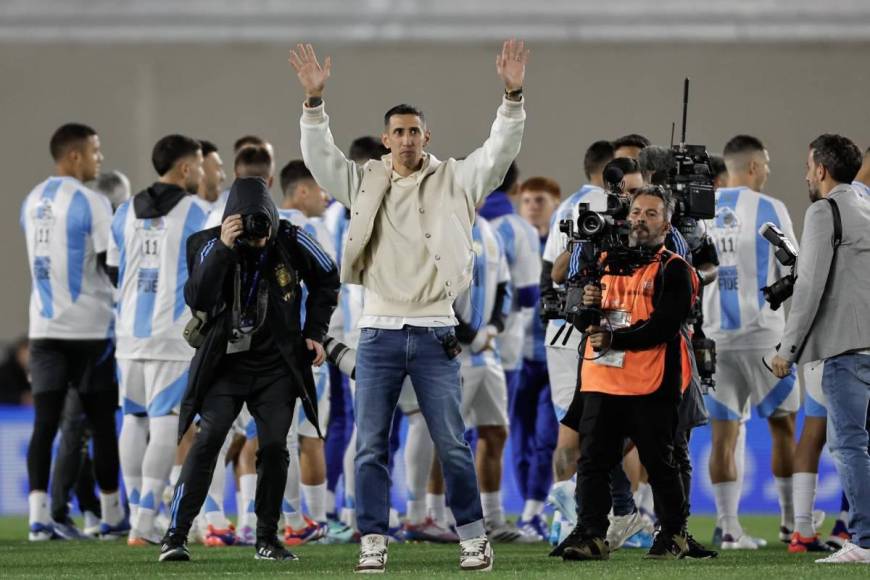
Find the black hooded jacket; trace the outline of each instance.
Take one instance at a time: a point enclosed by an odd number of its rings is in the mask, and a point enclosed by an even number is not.
[[[324,251],[307,236],[301,243],[298,236],[299,228],[279,218],[277,210],[264,181],[258,178],[238,178],[232,185],[223,218],[235,214],[265,213],[270,217],[272,226],[270,235],[268,259],[262,270],[262,280],[268,283],[268,304],[265,322],[291,375],[291,382],[296,391],[287,395],[300,397],[306,414],[313,425],[317,426],[316,390],[311,369],[312,353],[305,345],[306,338],[322,343],[333,311],[336,305],[340,286],[337,267]],[[181,407],[179,426],[179,440],[186,431],[199,410],[226,352],[232,325],[231,313],[234,293],[235,266],[239,259],[239,252],[226,246],[220,239],[220,226],[198,232],[188,239],[187,250],[189,277],[184,289],[185,301],[192,310],[208,313],[208,321],[204,329],[205,339],[192,360],[188,385]],[[287,284],[282,290],[274,270],[282,264],[291,272],[292,296],[287,296]],[[304,329],[301,324],[301,294],[300,282],[304,282],[308,293]]]
[[[155,182],[151,186],[134,196],[132,200],[133,208],[137,219],[145,219],[162,217],[168,214],[182,198],[190,194],[183,189],[173,184]]]

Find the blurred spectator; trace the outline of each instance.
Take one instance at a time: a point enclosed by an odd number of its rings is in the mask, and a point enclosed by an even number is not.
[[[94,181],[88,184],[96,191],[100,192],[108,198],[112,206],[113,211],[130,198],[131,194],[131,188],[129,180],[124,174],[119,171],[116,170],[108,172],[102,173],[97,176]]]
[[[29,340],[25,337],[21,337],[7,348],[0,369],[0,405],[31,405],[32,401],[30,381],[28,373],[29,353]]]

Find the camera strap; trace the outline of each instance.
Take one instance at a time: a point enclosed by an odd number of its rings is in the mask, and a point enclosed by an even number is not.
[[[833,216],[833,227],[834,229],[832,237],[832,242],[835,252],[837,248],[842,242],[842,225],[841,214],[838,205],[835,200],[828,197],[826,200],[829,204],[831,208]]]

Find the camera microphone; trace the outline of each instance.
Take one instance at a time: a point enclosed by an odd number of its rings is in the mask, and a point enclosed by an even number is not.
[[[610,165],[604,169],[603,177],[604,181],[610,186],[610,190],[614,192],[620,192],[619,184],[623,181],[624,173],[621,169],[612,165]]]

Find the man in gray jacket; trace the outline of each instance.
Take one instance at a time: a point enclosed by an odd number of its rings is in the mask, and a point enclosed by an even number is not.
[[[321,66],[311,45],[298,45],[289,58],[307,95],[301,120],[301,145],[304,161],[319,184],[352,212],[341,270],[341,282],[364,285],[365,295],[356,371],[355,416],[357,424],[356,478],[357,522],[362,536],[358,572],[381,572],[386,564],[390,481],[387,466],[389,428],[405,376],[410,376],[439,457],[446,481],[448,502],[456,520],[461,549],[460,567],[465,570],[490,570],[493,564],[492,549],[486,536],[473,460],[463,434],[458,346],[453,328],[457,323],[453,309],[454,299],[471,284],[474,254],[471,233],[476,207],[500,184],[520,148],[525,118],[522,91],[528,53],[522,41],[506,41],[496,59],[497,71],[505,85],[505,94],[487,141],[465,159],[440,161],[425,151],[431,136],[422,111],[408,105],[396,105],[385,114],[382,141],[391,153],[360,166],[347,159],[334,144],[322,97],[332,64],[328,57]]]
[[[853,539],[834,554],[816,561],[822,563],[870,563],[870,467],[866,421],[870,396],[870,201],[862,196],[851,184],[861,166],[861,151],[847,138],[837,135],[824,134],[810,144],[806,178],[812,203],[805,215],[800,255],[790,313],[778,353],[772,360],[772,370],[779,378],[788,374],[791,363],[824,360],[822,387],[828,406],[827,440],[851,508],[849,527]]]

